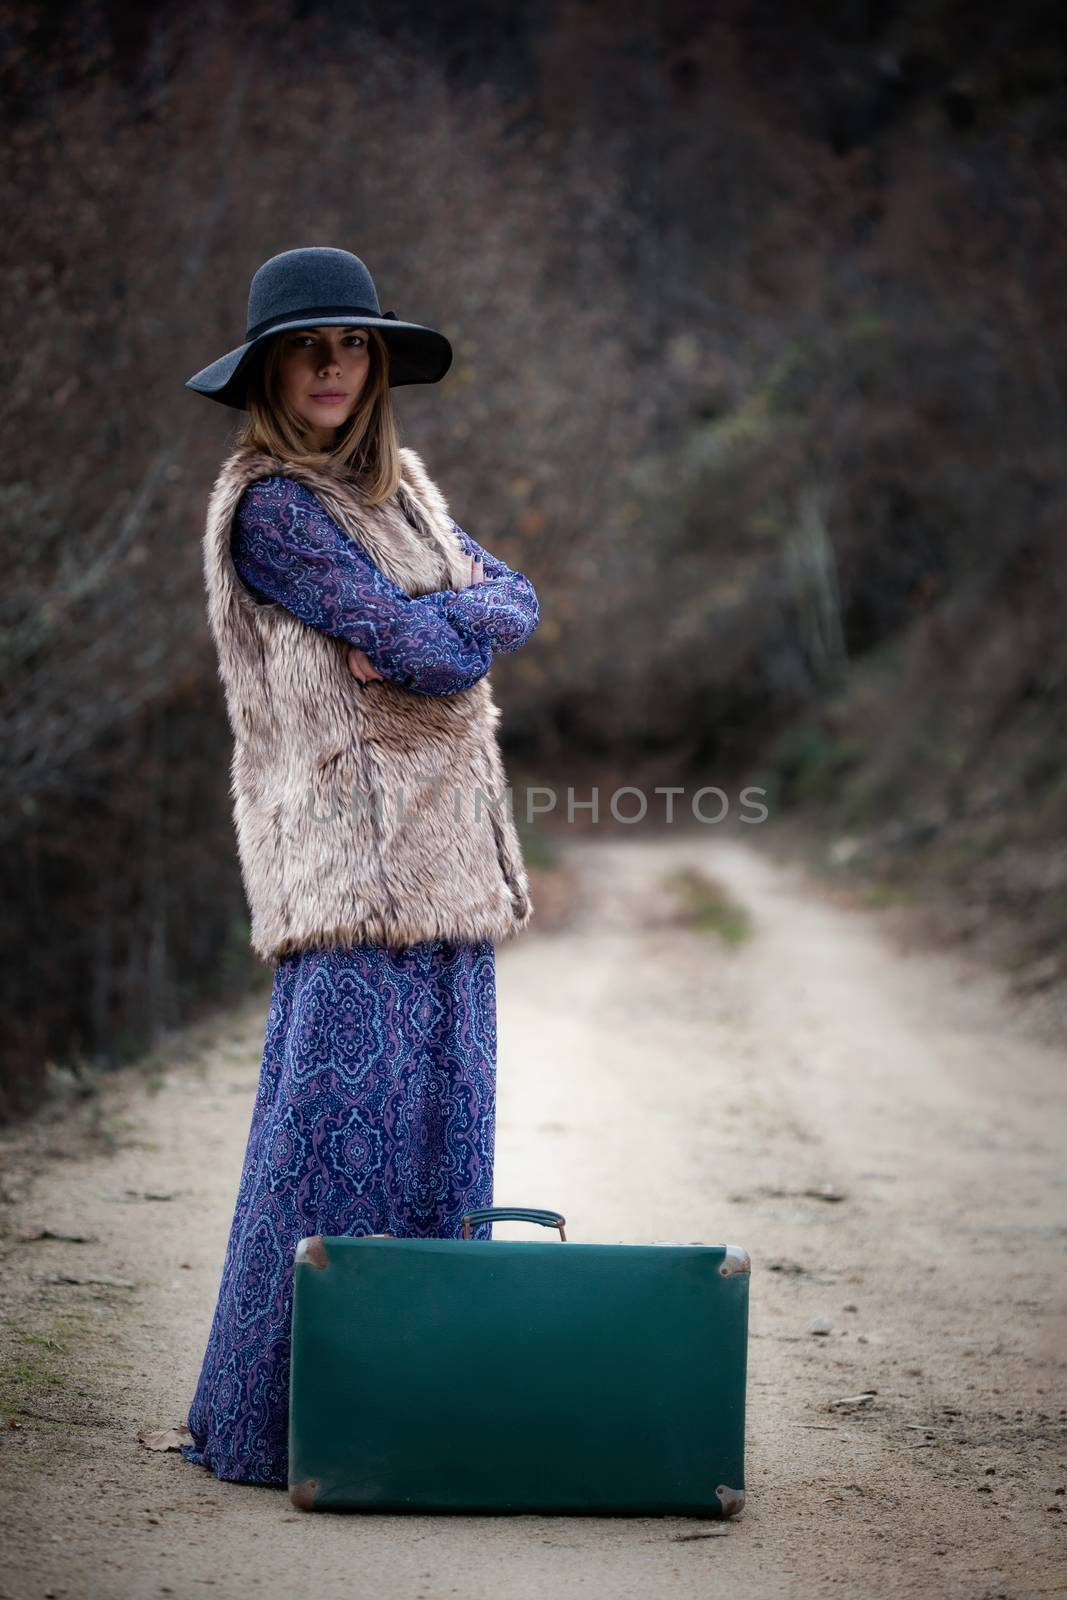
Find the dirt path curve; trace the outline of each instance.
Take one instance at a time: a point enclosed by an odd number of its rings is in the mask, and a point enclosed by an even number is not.
[[[106,1091],[119,1142],[114,1154],[25,1166],[26,1144],[11,1136],[3,1299],[5,1418],[0,1529],[0,1596],[135,1600],[145,1597],[500,1597],[815,1596],[1019,1597],[1067,1593],[1067,1310],[1065,1304],[1067,1098],[1063,1057],[1010,1022],[997,981],[954,956],[902,948],[872,911],[848,910],[753,843],[700,834],[598,836],[564,844],[582,882],[581,916],[565,932],[528,938],[498,952],[500,1050],[496,1200],[561,1208],[574,1240],[690,1240],[743,1243],[753,1256],[746,1509],[729,1524],[657,1519],[330,1517],[295,1512],[283,1491],[220,1483],[176,1456],[139,1448],[137,1430],[177,1421],[192,1389],[215,1296],[258,1069],[266,1004],[257,1001],[196,1064],[165,1071],[153,1094],[131,1073]],[[664,875],[686,863],[711,873],[752,913],[754,936],[736,947],[668,921]],[[96,1242],[14,1242],[11,1227],[91,1234]],[[132,1284],[41,1282],[65,1274]],[[874,1390],[868,1403],[833,1404]]]

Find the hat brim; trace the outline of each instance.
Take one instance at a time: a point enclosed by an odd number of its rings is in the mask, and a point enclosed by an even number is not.
[[[263,343],[278,333],[316,326],[374,327],[381,331],[389,351],[389,386],[438,382],[445,376],[452,364],[453,352],[449,340],[437,330],[395,319],[340,315],[319,317],[313,322],[298,320],[281,323],[224,355],[186,380],[185,387],[208,398],[237,409],[246,409],[246,387],[252,355]]]

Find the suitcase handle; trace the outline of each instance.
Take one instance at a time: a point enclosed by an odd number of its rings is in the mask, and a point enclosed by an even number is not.
[[[561,1241],[566,1241],[565,1226],[565,1217],[560,1213],[544,1209],[515,1207],[498,1207],[494,1206],[471,1211],[465,1214],[462,1219],[463,1238],[470,1239],[471,1224],[499,1220],[520,1220],[538,1223],[548,1227],[558,1227]]]

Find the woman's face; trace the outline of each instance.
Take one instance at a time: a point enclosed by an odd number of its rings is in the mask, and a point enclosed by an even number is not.
[[[278,377],[284,400],[307,425],[313,442],[318,448],[327,449],[335,436],[337,428],[346,422],[356,407],[369,371],[369,335],[366,328],[323,326],[288,331],[280,336],[281,344]]]

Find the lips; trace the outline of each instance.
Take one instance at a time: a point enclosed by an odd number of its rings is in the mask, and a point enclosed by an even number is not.
[[[311,394],[311,398],[324,403],[336,403],[344,400],[348,397],[345,393],[332,391],[326,391]]]

